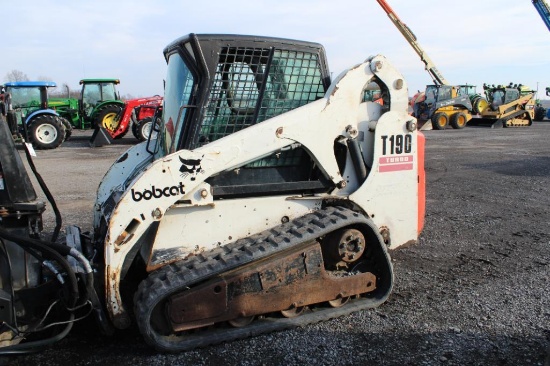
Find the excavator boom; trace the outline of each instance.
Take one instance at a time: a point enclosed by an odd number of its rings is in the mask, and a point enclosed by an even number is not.
[[[417,38],[407,25],[402,22],[397,15],[385,0],[376,0],[378,2],[387,14],[390,19],[398,29],[420,57],[425,66],[426,71],[429,73],[435,85],[449,85],[448,81],[443,76],[436,67],[433,62],[417,41]]]

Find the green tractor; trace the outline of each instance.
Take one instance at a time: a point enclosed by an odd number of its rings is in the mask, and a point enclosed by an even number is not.
[[[464,84],[459,86],[459,95],[466,95],[469,97],[472,107],[472,114],[479,114],[483,112],[489,105],[488,101],[484,96],[477,92],[477,89],[475,85]]]
[[[48,103],[48,98],[47,89],[51,87],[56,87],[56,83],[47,81],[23,81],[21,82],[9,82],[5,84],[5,92],[7,96],[7,121],[13,136],[17,138],[23,135],[37,149],[52,149],[58,147],[68,137],[67,132],[70,131],[70,125],[68,121],[58,114],[55,110],[51,109]]]
[[[57,111],[60,115],[68,120],[72,128],[81,129],[91,129],[99,126],[104,128],[109,131],[116,131],[119,123],[117,118],[126,105],[120,98],[115,86],[120,83],[119,79],[84,79],[79,82],[82,87],[79,99],[73,98],[51,98],[49,101],[50,106]]]

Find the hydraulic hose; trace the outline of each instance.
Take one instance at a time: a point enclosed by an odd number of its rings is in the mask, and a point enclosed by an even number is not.
[[[9,355],[24,354],[36,352],[40,351],[43,348],[59,341],[62,339],[69,333],[73,326],[74,314],[71,314],[67,325],[63,331],[52,337],[46,339],[29,342],[0,348],[0,355]]]
[[[94,273],[89,261],[84,255],[74,248],[71,248],[69,255],[78,260],[84,269],[86,289],[86,293],[91,304],[97,320],[104,334],[111,335],[114,333],[114,329],[105,313],[104,308],[97,294],[94,284]]]
[[[56,244],[62,225],[62,218],[54,198],[47,186],[42,177],[38,172],[31,156],[29,149],[26,144],[23,144],[27,161],[43,192],[51,205],[55,215],[56,224],[51,237],[51,243],[47,243],[42,241],[26,237],[15,235],[0,227],[0,238],[10,241],[20,246],[25,250],[38,259],[41,257],[52,259],[59,264],[67,275],[67,281],[64,282],[68,289],[68,306],[71,308],[77,304],[79,297],[78,282],[75,274],[67,260],[63,257],[70,255],[75,256],[69,247],[64,245]],[[69,333],[73,326],[75,317],[74,313],[70,313],[67,324],[62,331],[54,336],[44,339],[0,348],[0,355],[12,355],[36,352],[63,339]],[[95,308],[98,306],[99,300],[93,286],[93,276],[88,262],[88,267],[84,266],[87,272],[86,281],[87,290],[90,297]],[[41,252],[41,256],[36,252]]]
[[[38,240],[12,234],[0,227],[0,238],[10,241],[22,247],[36,256],[35,250],[41,251],[43,257],[48,257],[58,262],[65,271],[67,275],[70,299],[69,300],[69,307],[74,307],[78,301],[79,295],[77,279],[75,274],[70,265],[64,256],[70,255],[71,248],[64,245],[52,243],[45,243]],[[46,339],[0,348],[0,355],[9,355],[30,353],[38,351],[45,347],[50,345],[62,339],[69,333],[73,326],[74,314],[71,313],[66,327],[61,332],[54,336]]]
[[[69,306],[72,307],[77,303],[79,295],[76,276],[69,263],[63,256],[69,255],[71,248],[64,245],[52,243],[45,244],[38,240],[11,234],[4,229],[0,227],[0,237],[10,241],[22,247],[32,253],[36,256],[35,250],[42,252],[42,256],[49,257],[59,263],[67,274],[70,298],[69,301]],[[0,355],[10,355],[36,352],[64,338],[71,330],[73,326],[74,314],[70,314],[67,326],[59,333],[52,337],[36,341],[0,348]]]
[[[62,218],[59,210],[57,206],[54,198],[41,176],[38,172],[35,166],[27,145],[23,143],[24,147],[25,153],[28,163],[40,186],[42,190],[46,196],[48,200],[51,205],[55,215],[56,223],[51,239],[51,242],[55,242],[57,240],[62,224]]]

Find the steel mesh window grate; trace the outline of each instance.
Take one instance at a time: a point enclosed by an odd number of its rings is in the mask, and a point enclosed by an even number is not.
[[[200,143],[204,144],[218,139],[306,104],[323,97],[325,92],[318,56],[314,53],[266,48],[244,48],[233,47],[222,49],[200,132]],[[303,151],[289,151],[283,153],[279,153],[250,165],[256,167],[299,165]]]
[[[269,49],[259,48],[224,48],[221,53],[210,96],[205,112],[205,116],[201,130],[202,142],[210,142],[240,130],[253,124],[255,111],[258,100],[263,83],[265,66],[269,58]]]
[[[269,71],[268,82],[266,86],[266,91],[260,111],[258,122],[268,119],[311,102],[324,96],[325,91],[321,76],[317,54],[294,51],[276,50]]]

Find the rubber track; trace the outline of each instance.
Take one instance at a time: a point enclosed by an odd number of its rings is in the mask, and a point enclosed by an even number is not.
[[[348,314],[360,310],[378,306],[386,300],[391,290],[391,282],[386,290],[374,297],[363,297],[352,300],[340,308],[315,308],[296,318],[280,318],[258,319],[246,327],[238,328],[217,328],[185,333],[181,336],[176,335],[166,336],[158,334],[151,328],[149,320],[153,308],[163,299],[181,291],[185,291],[191,286],[219,274],[316,238],[343,227],[355,224],[363,224],[371,227],[378,237],[387,261],[386,266],[391,273],[391,265],[389,257],[376,228],[370,219],[343,207],[329,207],[295,219],[290,222],[212,250],[166,266],[152,273],[140,285],[134,299],[136,319],[141,332],[147,343],[161,351],[170,352],[179,352],[205,346],[314,323]]]
[[[506,117],[498,119],[497,123],[502,123],[503,127],[527,127],[531,125],[532,123],[530,116],[528,112],[524,110],[520,110]],[[521,115],[526,114],[528,121],[529,119],[530,124],[528,125],[510,126],[506,126],[508,120],[512,119]]]

